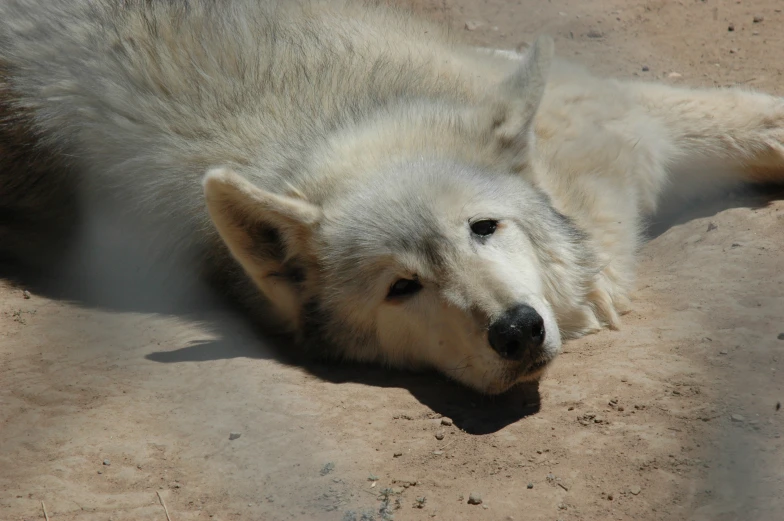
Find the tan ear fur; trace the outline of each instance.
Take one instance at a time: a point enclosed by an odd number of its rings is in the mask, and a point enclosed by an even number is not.
[[[228,168],[214,168],[207,172],[203,180],[203,186],[208,213],[222,239],[234,257],[286,320],[297,322],[299,297],[294,284],[298,277],[288,265],[292,258],[302,259],[308,256],[308,248],[313,228],[321,218],[321,209],[301,198],[275,194],[262,190]]]
[[[533,139],[533,122],[543,96],[554,54],[554,41],[548,36],[540,36],[527,52],[517,69],[502,82],[492,94],[491,104],[492,116],[492,130],[494,137],[502,149],[511,149],[517,157],[526,155],[530,144]]]
[[[266,225],[276,230],[280,235],[287,249],[298,250],[301,242],[308,239],[312,227],[321,217],[320,209],[301,198],[274,194],[258,188],[228,168],[216,168],[210,170],[204,177],[203,184],[208,212],[219,232],[233,253],[237,250],[249,250],[253,244],[252,232],[260,226]]]

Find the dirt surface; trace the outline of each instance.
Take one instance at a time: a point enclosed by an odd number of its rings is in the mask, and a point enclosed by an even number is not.
[[[44,520],[43,500],[50,520],[165,520],[163,501],[172,520],[383,520],[467,519],[474,520],[778,520],[784,518],[784,415],[776,406],[784,396],[784,300],[784,203],[779,196],[736,196],[653,228],[651,241],[643,248],[634,309],[620,332],[605,332],[572,343],[540,385],[491,399],[477,396],[432,375],[409,375],[362,368],[301,367],[280,362],[241,321],[222,313],[164,314],[142,299],[125,307],[21,284],[0,281],[0,520]],[[516,1],[441,0],[417,2],[417,10],[451,25],[475,43],[513,49],[544,31],[554,36],[559,54],[586,64],[600,73],[700,86],[742,84],[784,96],[784,14],[780,0],[690,0]]]

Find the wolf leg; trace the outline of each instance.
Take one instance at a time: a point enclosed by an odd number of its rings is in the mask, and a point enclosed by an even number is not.
[[[666,161],[669,178],[669,190],[684,198],[698,196],[714,188],[721,188],[736,182],[784,183],[784,99],[738,88],[710,89],[691,89],[644,83],[627,83],[628,87],[636,102],[664,129],[669,143]]]

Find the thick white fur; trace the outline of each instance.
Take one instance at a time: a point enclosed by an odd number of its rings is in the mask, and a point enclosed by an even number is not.
[[[9,0],[0,7],[0,99],[30,121],[38,146],[63,155],[82,179],[87,209],[115,207],[146,234],[150,252],[201,263],[256,316],[293,332],[302,344],[334,356],[406,367],[432,367],[483,392],[498,393],[522,380],[538,378],[544,365],[556,356],[563,340],[621,324],[619,316],[628,310],[643,219],[655,211],[665,190],[686,198],[725,181],[780,181],[784,176],[784,102],[779,98],[737,89],[699,90],[596,78],[577,66],[552,60],[552,42],[544,37],[524,54],[468,47],[402,11],[350,1],[267,2],[231,0],[216,7],[206,0],[192,0],[185,9],[172,2],[60,0]],[[547,335],[542,352],[515,364],[501,358],[488,346],[487,327],[507,309],[521,303],[534,307],[545,320]],[[385,298],[398,278],[418,278],[424,289],[404,301]],[[468,225],[475,218],[498,219],[499,230],[487,241],[472,236]]]

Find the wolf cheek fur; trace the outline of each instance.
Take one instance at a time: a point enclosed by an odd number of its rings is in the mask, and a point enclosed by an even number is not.
[[[470,48],[400,10],[364,2],[263,2],[246,0],[170,2],[87,0],[11,0],[0,3],[0,115],[30,141],[29,162],[47,158],[45,184],[67,162],[69,178],[78,174],[82,211],[110,208],[140,231],[139,245],[149,244],[149,254],[198,262],[255,317],[268,320],[327,355],[412,368],[431,367],[482,392],[499,393],[520,381],[538,378],[560,350],[562,340],[618,325],[628,307],[642,218],[654,211],[665,188],[679,195],[726,180],[780,180],[784,174],[784,105],[779,98],[737,90],[692,90],[595,78],[579,68],[553,60],[553,42],[543,37],[524,55]],[[17,187],[37,185],[7,178],[26,174],[0,156],[0,212],[31,212]],[[492,226],[471,228],[478,221],[492,222]]]

